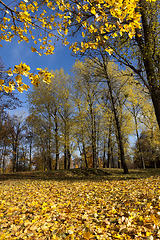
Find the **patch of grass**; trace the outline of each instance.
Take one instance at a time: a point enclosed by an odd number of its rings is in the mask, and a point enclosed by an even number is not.
[[[90,168],[87,168],[83,169],[77,169],[50,171],[44,171],[24,172],[19,172],[4,174],[0,174],[0,181],[10,179],[31,179],[48,180],[52,180],[50,179],[57,180],[85,180],[90,179],[94,181],[105,180],[122,180],[133,179],[146,178],[152,176],[160,176],[160,169],[135,169],[129,170],[129,174],[123,174],[123,170],[122,169],[118,169],[112,168],[113,169],[101,168],[95,168],[97,169]]]

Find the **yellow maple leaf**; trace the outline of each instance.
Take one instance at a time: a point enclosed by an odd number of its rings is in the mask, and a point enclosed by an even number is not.
[[[152,236],[152,232],[148,232],[147,230],[146,235],[148,238],[151,234]]]
[[[113,49],[109,48],[106,48],[105,51],[107,51],[109,54],[110,56],[113,52]]]
[[[113,236],[118,239],[123,239],[123,236],[122,236],[118,234]]]
[[[83,4],[83,8],[86,12],[88,9],[88,5],[86,3],[84,6]]]
[[[21,84],[22,80],[22,79],[21,75],[17,75],[15,78],[17,83],[20,84]]]
[[[26,89],[26,91],[30,88],[27,84],[23,84],[23,86],[22,86],[25,91]]]
[[[86,239],[90,239],[95,236],[89,232],[84,232],[83,235],[84,238]]]
[[[82,36],[84,39],[85,35],[84,32],[82,32]]]
[[[24,90],[23,87],[18,87],[17,90],[21,93],[23,93]]]
[[[4,80],[0,79],[0,85],[3,85],[4,84]]]
[[[92,7],[91,9],[91,13],[95,15],[96,15],[96,11],[95,7]]]
[[[4,86],[3,88],[6,93],[11,92],[12,92],[12,88],[8,87],[9,86]]]
[[[8,71],[5,72],[9,75],[7,76],[13,76],[13,74],[11,69],[10,67]]]

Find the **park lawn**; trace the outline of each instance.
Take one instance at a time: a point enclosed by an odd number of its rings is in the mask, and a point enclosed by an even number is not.
[[[25,173],[21,180],[17,172],[17,180],[16,174],[0,175],[0,239],[43,239],[47,240],[52,239],[145,239],[153,240],[160,239],[160,169],[156,170],[132,170],[130,174],[124,175],[121,170],[110,169],[105,172],[101,168],[95,172],[92,168],[91,170],[63,170],[60,175],[57,175],[57,171],[47,172]],[[39,176],[39,173],[43,176],[41,180]]]

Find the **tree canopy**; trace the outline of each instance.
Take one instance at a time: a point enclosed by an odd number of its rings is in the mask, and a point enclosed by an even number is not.
[[[51,1],[47,0],[37,1],[24,0],[17,3],[15,0],[11,5],[7,5],[2,1],[0,1],[1,7],[1,32],[0,39],[2,43],[1,48],[4,40],[11,42],[16,35],[18,43],[24,41],[29,44],[32,52],[36,52],[40,55],[44,54],[48,55],[54,53],[55,44],[57,40],[61,40],[64,45],[70,44],[70,48],[74,52],[79,51],[84,52],[88,49],[94,49],[101,45],[103,45],[107,39],[116,37],[120,34],[121,36],[125,31],[131,39],[135,34],[137,29],[141,29],[141,17],[137,0],[128,0],[124,1],[120,0],[116,1],[90,0],[75,1],[65,1],[61,0]],[[32,84],[37,85],[42,77],[45,82],[50,82],[52,74],[45,70],[37,68],[37,73],[30,72],[30,67],[25,63],[20,63],[7,71],[8,75],[15,75],[14,80],[10,81],[8,86],[5,85],[3,79],[0,81],[1,89],[9,93],[17,87],[18,91],[23,92],[23,90],[27,90],[29,86],[22,82],[22,75],[26,76],[30,79]],[[70,42],[72,36],[76,36],[77,32],[81,42],[81,48],[77,47],[77,42],[74,37]],[[111,54],[112,50],[110,47],[106,47],[105,50]],[[91,41],[86,41],[86,37],[93,36]],[[156,0],[151,0],[148,2],[153,2]]]

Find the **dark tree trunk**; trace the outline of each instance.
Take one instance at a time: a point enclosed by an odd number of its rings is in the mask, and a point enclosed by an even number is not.
[[[153,140],[154,142],[154,136],[153,127],[152,125],[151,134],[151,138],[150,136],[152,150],[152,163],[154,163],[154,168],[156,168],[156,161],[155,150]]]
[[[83,149],[83,153],[85,162],[86,168],[88,168],[88,164],[87,159],[85,145],[83,137],[82,139]]]
[[[59,170],[60,169],[59,166],[59,154],[60,153],[56,152],[56,161],[55,170]]]
[[[107,168],[110,168],[110,162],[111,158],[110,149],[110,138],[108,138],[108,152],[107,156],[108,154],[107,159]]]
[[[67,169],[67,148],[65,143],[64,146],[64,169]]]
[[[115,119],[117,131],[118,142],[120,153],[120,157],[122,166],[125,174],[129,173],[128,172],[128,168],[125,160],[124,149],[122,138],[122,136],[120,124],[118,117],[118,112],[117,112],[114,100],[114,97],[113,97],[111,84],[109,79],[107,75],[107,82],[110,94],[112,106],[113,111]]]
[[[112,168],[116,167],[115,166],[113,154],[113,147],[111,145],[111,154],[112,164]]]
[[[30,141],[29,152],[29,157],[30,161],[29,166],[29,171],[31,171],[32,157],[31,158],[32,152],[32,141]]]
[[[92,137],[92,147],[93,161],[93,168],[96,168],[97,166],[96,152],[96,142],[95,133],[93,129],[92,134],[93,134]]]
[[[121,169],[121,163],[118,159],[118,168]]]
[[[71,160],[70,147],[69,141],[70,143],[69,138],[69,130],[67,127],[66,136],[67,143],[66,141],[67,151],[67,169],[70,169]]]
[[[59,170],[59,148],[58,133],[58,126],[57,117],[55,114],[55,143],[56,147],[55,145],[56,149],[56,161],[55,170]]]
[[[71,156],[69,148],[68,147],[67,151],[68,165],[68,169],[70,169],[71,161]]]
[[[95,152],[96,150],[96,160],[97,166],[98,168],[100,164],[99,157],[99,151],[100,147],[99,149],[100,135],[100,128],[99,130],[100,126],[98,125],[100,125],[99,121],[99,117],[97,117],[97,124],[95,121],[95,134],[96,140],[96,144],[95,148],[96,146]]]
[[[47,161],[48,159],[47,164],[48,162],[47,166],[48,164],[47,168],[48,170],[52,170],[52,165],[51,152],[51,141],[49,137],[49,144],[48,153],[48,157]]]
[[[92,104],[88,104],[90,105],[90,112],[92,124],[92,130],[91,134],[92,144],[92,150],[93,164],[93,168],[96,168],[97,167],[96,150],[96,143],[95,128],[95,117],[93,113]]]
[[[111,121],[109,125],[109,129],[108,142],[108,150],[107,163],[107,168],[110,168],[111,162]]]
[[[64,142],[64,169],[67,169],[67,129],[66,122],[64,122],[65,126],[65,132],[64,135],[65,133],[64,139],[65,137]]]
[[[154,13],[150,12],[151,16],[147,16],[147,11],[146,11],[148,3],[144,0],[140,0],[139,2],[140,6],[140,10],[142,22],[143,39],[142,36],[138,34],[138,29],[135,38],[135,39],[139,47],[142,57],[147,77],[147,81],[148,85],[147,86],[149,90],[153,104],[155,110],[155,114],[157,119],[157,121],[160,130],[160,95],[159,80],[160,76],[159,69],[160,71],[159,63],[160,65],[159,55],[155,57],[155,50],[156,46],[153,39],[153,27],[152,29],[148,22],[148,18],[152,16],[153,18],[153,14]],[[155,29],[154,36],[159,33],[157,28],[157,33]],[[158,62],[158,71],[156,71],[157,65],[157,60]]]
[[[121,128],[118,116],[118,113],[116,109],[115,102],[113,95],[111,83],[109,77],[108,78],[107,68],[106,64],[107,64],[106,60],[103,54],[101,54],[103,61],[103,65],[104,73],[106,78],[109,91],[112,107],[113,112],[115,120],[117,131],[118,142],[120,153],[120,157],[122,166],[125,174],[129,173],[128,172],[128,168],[125,160],[124,148],[122,138]]]
[[[104,138],[104,142],[103,155],[103,168],[106,168],[107,167],[106,162],[106,156],[105,158],[106,150],[105,144],[105,140]]]
[[[136,129],[136,133],[138,146],[138,154],[140,158],[142,164],[142,168],[145,169],[145,163],[143,157],[142,151],[139,138],[138,129],[137,118],[136,117],[135,110],[133,107],[134,115],[135,125]]]
[[[46,169],[46,165],[47,159],[46,161],[46,156],[44,156],[44,172]]]
[[[4,154],[2,154],[3,160],[3,174],[5,171],[5,162],[6,150],[6,146],[5,144],[4,150]]]
[[[160,130],[160,88],[156,87],[153,87],[150,91],[153,104],[155,112],[155,113],[159,127]]]
[[[12,163],[13,167],[12,165],[13,169],[13,172],[17,171],[16,170],[16,148],[17,147],[13,146],[13,158]],[[14,143],[13,142],[13,144],[14,144]]]
[[[48,161],[48,170],[52,170],[52,163],[51,165],[52,161],[51,156],[49,156]]]
[[[49,111],[48,110],[49,118],[49,134],[48,138],[49,136],[48,143],[48,149],[47,156],[48,154],[47,159],[47,166],[48,164],[47,168],[48,170],[52,170],[52,165],[51,150],[51,116]]]

